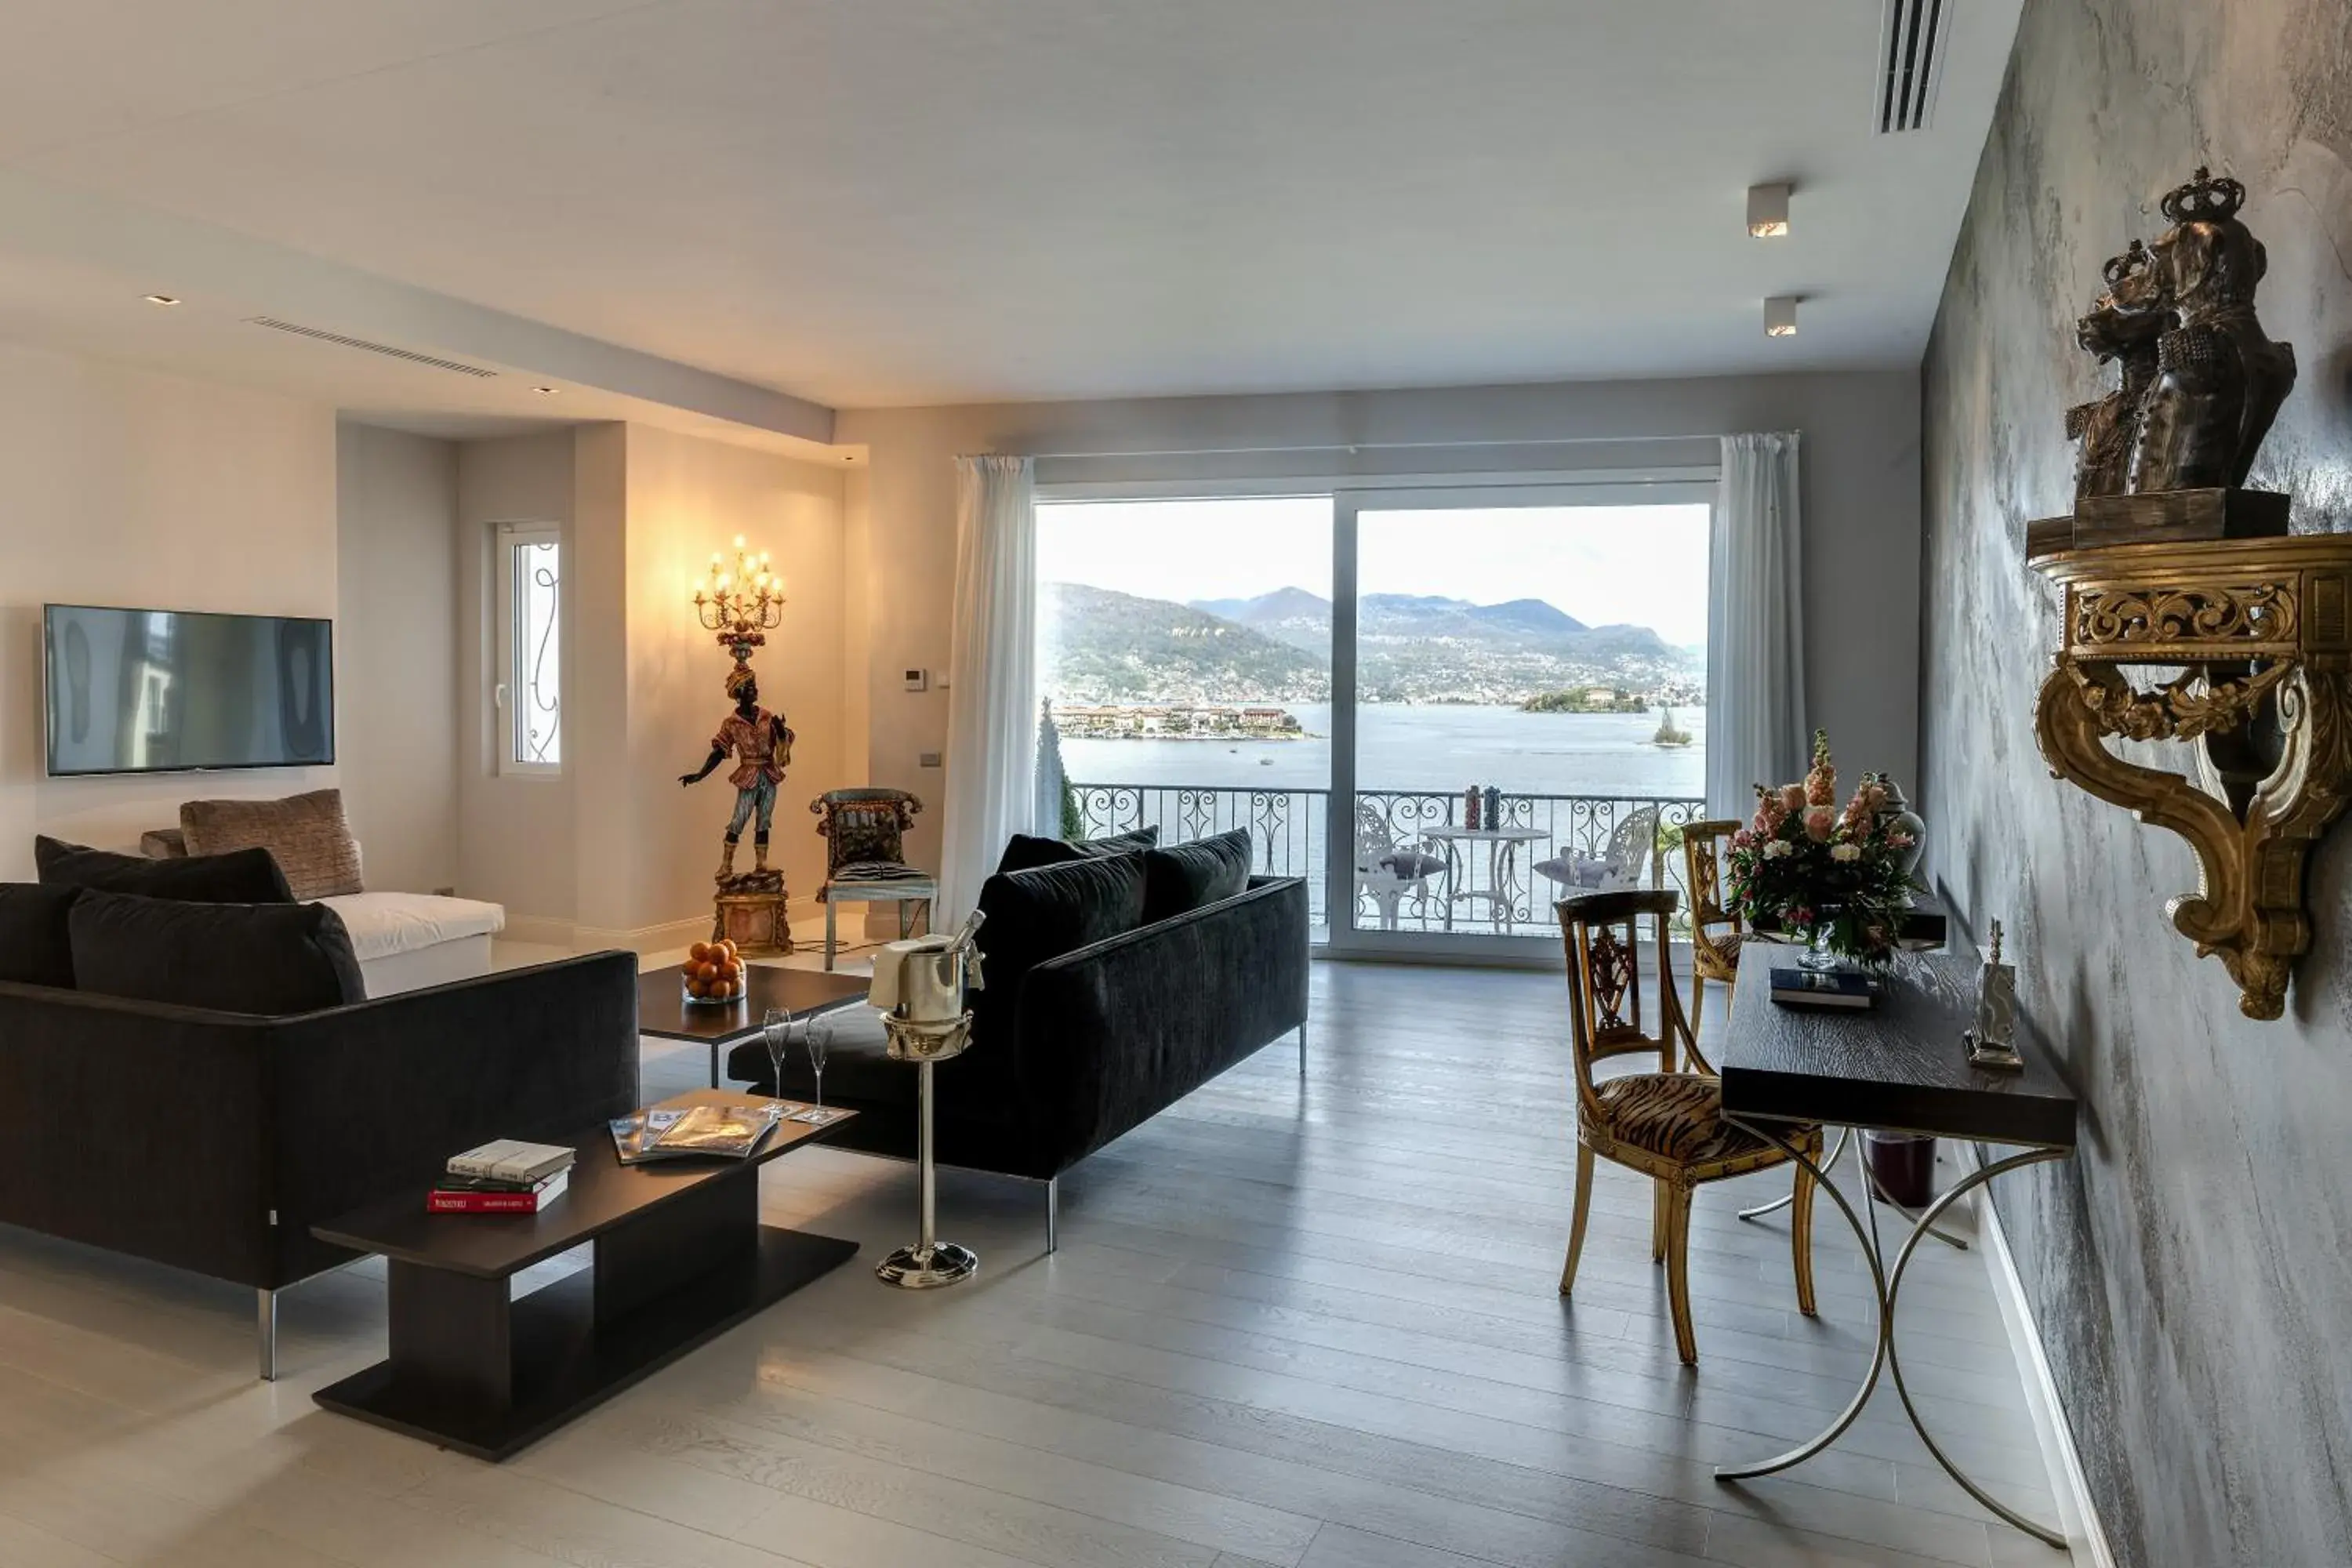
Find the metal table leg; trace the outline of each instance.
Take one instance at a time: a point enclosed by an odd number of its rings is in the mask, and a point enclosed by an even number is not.
[[[1869,1171],[1865,1160],[1864,1166],[1865,1190],[1874,1202],[1883,1204],[1916,1221],[1916,1212],[1893,1199],[1878,1183],[1874,1173]],[[1737,1218],[1751,1222],[1786,1207],[1793,1201],[1793,1194],[1785,1194],[1774,1200],[1738,1212]],[[1832,1171],[1844,1152],[1853,1130],[1842,1127],[1835,1143],[1822,1163]],[[1939,1228],[1931,1228],[1929,1233],[1957,1250],[1968,1250],[1969,1243],[1963,1238]]]
[[[1891,1371],[1906,1416],[1937,1461],[1971,1497],[2005,1521],[2056,1548],[2065,1548],[2064,1535],[2020,1514],[1997,1500],[1958,1468],[1928,1432],[1905,1385],[1895,1348],[1893,1312],[1901,1281],[1922,1237],[1931,1232],[1933,1221],[1960,1197],[2000,1174],[2029,1165],[2064,1158],[2069,1150],[2032,1148],[1978,1169],[1948,1189],[1914,1223],[1897,1253],[1891,1274],[1884,1268],[1876,1234],[1875,1207],[1864,1197],[1870,1213],[1867,1226],[1822,1167],[1812,1165],[1803,1153],[1766,1125],[1726,1116],[1725,1120],[1760,1138],[1812,1172],[1821,1187],[1832,1198],[1863,1248],[1877,1299],[1878,1319],[1872,1361],[1863,1383],[1844,1410],[1820,1435],[1772,1458],[1748,1464],[1717,1466],[1717,1481],[1731,1481],[1775,1473],[1804,1461],[1830,1446],[1858,1418],[1884,1371]],[[1864,1164],[1865,1194],[1869,1177]]]

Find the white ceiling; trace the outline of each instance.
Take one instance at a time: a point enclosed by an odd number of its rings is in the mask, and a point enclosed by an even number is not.
[[[1916,364],[1922,352],[2014,29],[2020,0],[1958,0],[1935,123],[1916,136],[1870,134],[1877,0],[13,0],[0,71],[0,161],[17,186],[163,217],[95,263],[62,241],[11,268],[6,188],[0,188],[0,332],[59,339],[94,329],[113,342],[155,329],[131,295],[121,324],[70,325],[132,270],[207,309],[177,265],[215,230],[279,252],[272,278],[310,270],[301,315],[248,282],[217,306],[221,355],[337,353],[241,326],[243,314],[277,313],[339,330],[338,297],[389,282],[522,319],[498,351],[511,364],[531,322],[830,406],[1401,385]],[[1782,177],[1797,183],[1791,238],[1759,243],[1743,233],[1745,186]],[[414,311],[410,344],[463,357],[484,313]],[[1806,298],[1797,339],[1762,336],[1761,300],[1783,292]]]

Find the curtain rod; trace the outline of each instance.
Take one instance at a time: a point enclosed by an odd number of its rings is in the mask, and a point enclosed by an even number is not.
[[[1104,451],[1040,452],[1022,454],[1038,460],[1065,460],[1083,458],[1118,459],[1152,458],[1275,455],[1302,453],[1412,450],[1442,450],[1556,446],[1652,444],[1675,442],[1719,441],[1728,433],[1702,432],[1675,435],[1486,439],[1445,441],[1388,441],[1331,442],[1293,445]]]

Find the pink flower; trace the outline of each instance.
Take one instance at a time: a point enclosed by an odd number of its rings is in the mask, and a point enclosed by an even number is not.
[[[1804,809],[1807,804],[1805,785],[1800,784],[1784,785],[1780,792],[1780,803],[1783,811],[1792,813]]]
[[[1836,824],[1836,815],[1833,809],[1826,805],[1817,805],[1807,808],[1803,815],[1803,826],[1806,836],[1817,842],[1827,842]]]
[[[1887,842],[1891,847],[1898,849],[1910,847],[1915,843],[1911,835],[1898,831],[1888,834]]]

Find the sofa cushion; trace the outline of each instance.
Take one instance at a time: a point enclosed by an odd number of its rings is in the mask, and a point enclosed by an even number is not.
[[[987,1037],[1009,1026],[1023,980],[1035,965],[1078,948],[1135,929],[1142,923],[1145,878],[1141,853],[1092,856],[1065,863],[992,876],[982,885],[977,906],[987,918],[975,941],[983,956],[984,988],[972,995],[976,1031]]]
[[[502,905],[445,896],[395,892],[365,892],[320,900],[341,918],[354,953],[363,963],[502,931],[506,920]]]
[[[284,876],[267,849],[255,848],[226,854],[162,859],[109,852],[39,836],[36,840],[36,860],[39,881],[46,886],[83,888],[184,901],[233,903],[290,903],[295,900]]]
[[[233,1013],[280,1016],[310,1012],[366,1000],[359,966],[341,919],[324,905],[199,903],[87,890],[74,902],[68,917],[74,973],[79,990]]]
[[[189,853],[184,835],[177,826],[142,831],[140,842],[140,854],[152,858],[185,858]]]
[[[68,915],[82,889],[29,884],[0,884],[0,981],[66,988],[75,986]]]
[[[1143,923],[1154,923],[1243,892],[1247,885],[1253,854],[1249,830],[1242,828],[1170,847],[1147,850],[1142,857],[1147,879]]]
[[[1019,834],[1013,835],[996,869],[1003,874],[1102,857],[1128,854],[1157,846],[1160,829],[1154,825],[1102,839],[1066,840]]]
[[[329,788],[276,800],[199,800],[182,804],[179,822],[189,855],[199,856],[257,847],[268,850],[278,862],[295,898],[302,901],[362,891],[359,847],[349,828],[339,789]]]

